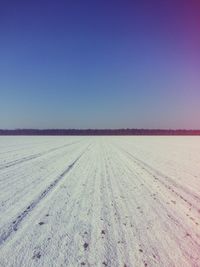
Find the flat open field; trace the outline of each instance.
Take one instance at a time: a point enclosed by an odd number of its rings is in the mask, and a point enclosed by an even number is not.
[[[0,267],[67,266],[74,267],[79,266],[140,267],[144,266],[159,267],[175,267],[200,266],[200,137],[81,137],[0,137]]]

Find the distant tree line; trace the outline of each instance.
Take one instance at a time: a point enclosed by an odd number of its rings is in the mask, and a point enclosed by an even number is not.
[[[101,135],[105,135],[103,136],[110,135],[118,136],[123,135],[176,135],[180,135],[184,136],[189,135],[195,136],[200,135],[200,130],[189,130],[179,129],[175,130],[171,129],[17,129],[11,130],[1,129],[0,131],[0,135],[36,135],[53,136],[60,135],[58,136],[73,135],[78,135],[76,136],[83,135],[87,136],[94,135],[94,136]]]

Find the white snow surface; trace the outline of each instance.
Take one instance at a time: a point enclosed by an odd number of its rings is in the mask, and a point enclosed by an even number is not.
[[[200,267],[200,137],[146,137],[142,136],[134,137],[66,137],[24,137],[0,137],[0,267],[26,267],[39,266],[54,267],[67,266],[74,267],[78,266],[139,267],[179,267]]]

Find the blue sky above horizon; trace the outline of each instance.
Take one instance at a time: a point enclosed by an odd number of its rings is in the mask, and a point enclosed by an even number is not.
[[[6,1],[0,5],[0,128],[139,128],[178,128],[195,129],[200,128],[200,36],[199,32],[200,26],[200,3],[194,0],[182,1],[177,0],[161,1],[156,0],[128,1],[94,1],[90,0],[48,1],[22,1]]]

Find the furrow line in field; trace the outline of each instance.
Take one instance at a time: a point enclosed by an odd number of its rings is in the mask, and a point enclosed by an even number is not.
[[[102,146],[102,170],[101,185],[100,195],[101,203],[101,219],[103,226],[103,227],[105,234],[103,242],[104,249],[102,257],[104,265],[109,267],[112,266],[116,266],[115,263],[119,261],[119,257],[117,248],[116,243],[117,245],[116,234],[116,225],[113,208],[112,205],[112,199],[110,193],[111,188],[110,188],[108,183],[109,177],[109,168],[107,160],[107,156],[104,148]]]
[[[54,180],[38,197],[32,201],[30,205],[20,214],[10,223],[9,223],[5,230],[4,228],[2,232],[0,235],[0,245],[2,245],[13,233],[17,231],[18,227],[23,220],[24,220],[27,215],[31,213],[34,208],[40,203],[42,199],[48,195],[56,186],[64,177],[75,165],[83,155],[88,149],[89,146],[87,146],[87,147],[71,164]]]
[[[158,219],[159,218],[158,222],[164,231],[168,232],[168,236],[173,242],[176,247],[180,249],[179,251],[183,256],[183,261],[188,264],[192,261],[195,265],[199,261],[198,252],[200,247],[199,240],[198,231],[197,227],[195,233],[189,226],[183,224],[184,220],[182,214],[177,212],[175,208],[173,209],[166,205],[166,202],[161,202],[159,198],[156,198],[156,201],[149,197],[153,192],[153,188],[150,189],[146,184],[146,179],[141,181],[141,176],[136,172],[136,181],[144,182],[142,187],[143,203],[148,203],[148,207],[151,212],[146,211],[144,212],[148,212],[145,216],[147,220],[152,220],[151,217],[154,213]],[[132,178],[130,173],[126,171],[127,166],[125,163],[126,169],[125,167],[126,176],[122,176],[118,183],[125,183],[125,188],[127,188],[125,195],[129,200],[127,203],[129,207],[134,207],[135,202],[136,198],[133,202],[133,195],[131,187],[135,187],[129,182],[131,181],[128,177]],[[151,255],[157,255],[155,259],[158,257],[159,247],[152,247],[153,250],[158,249],[158,252]],[[119,175],[120,169],[116,164],[116,171]],[[169,260],[170,260],[170,255],[161,255]],[[139,205],[139,211],[143,212],[143,207]],[[153,240],[149,242],[148,251],[151,247],[151,243]],[[147,224],[145,219],[143,227]],[[162,254],[164,254],[165,249],[162,249]],[[188,252],[188,248],[194,248],[189,251]],[[177,228],[177,231],[173,230]],[[194,236],[196,232],[197,236]],[[157,243],[160,243],[159,239]],[[144,191],[145,189],[146,193]],[[139,233],[139,231],[136,232]]]
[[[19,147],[19,143],[17,146],[16,144],[14,145],[9,146],[9,145],[4,146],[0,147],[1,150],[0,155],[2,154],[4,155],[9,153],[18,152],[20,151],[33,149],[38,146],[45,145],[49,145],[52,143],[48,141],[42,141],[44,142],[39,141],[41,142],[32,142],[24,144],[21,144]],[[14,147],[13,146],[18,148],[15,148],[11,150],[6,150],[10,147]],[[6,149],[4,152],[3,149]]]
[[[176,209],[174,205],[178,202],[174,200],[171,200],[171,206],[170,203],[170,196],[168,191],[167,193],[167,188],[163,187],[161,191],[157,189],[152,187],[152,184],[147,182],[147,178],[153,179],[152,178],[152,176],[148,174],[148,177],[145,173],[145,180],[141,181],[142,188],[146,191],[144,195],[146,197],[147,196],[151,197],[148,200],[148,204],[154,212],[159,217],[161,217],[161,213],[156,210],[158,209],[154,209],[156,204],[156,206],[160,209],[157,210],[161,211],[165,218],[163,218],[162,223],[166,225],[166,229],[170,227],[169,226],[166,222],[171,221],[171,223],[176,224],[180,230],[182,230],[184,236],[184,234],[189,237],[190,237],[195,244],[200,248],[200,244],[199,240],[200,236],[198,233],[191,230],[187,229],[183,222],[185,222],[184,217],[185,216],[189,216],[186,212],[188,209],[185,202],[182,203],[182,205],[181,212],[177,213],[177,207]],[[135,175],[138,181],[140,181],[141,177],[141,173],[137,171],[135,171],[134,175]],[[130,170],[127,172],[127,176],[130,176],[129,172],[133,171],[133,165],[131,168],[125,164],[126,166],[126,171]],[[193,225],[199,226],[195,222],[194,218],[190,217],[188,218],[195,223]],[[131,184],[128,185],[134,188],[135,187]],[[172,235],[174,234],[173,232]]]
[[[95,191],[94,191],[96,179],[97,177],[94,162],[91,162],[88,166],[87,174],[86,175],[86,179],[83,184],[81,184],[80,196],[74,199],[76,206],[72,209],[71,209],[68,217],[67,224],[67,229],[69,234],[68,239],[68,245],[65,250],[67,256],[65,256],[64,263],[68,265],[70,263],[75,266],[78,260],[82,266],[84,264],[89,266],[89,261],[88,256],[90,253],[91,245],[92,225],[91,223],[94,211],[93,207],[94,205]]]
[[[141,239],[137,245],[141,244],[141,249],[140,249],[144,264],[156,266],[160,266],[167,262],[168,262],[168,266],[175,266],[174,259],[170,257],[171,256],[164,252],[167,251],[164,247],[162,249],[163,244],[165,247],[169,241],[177,249],[177,254],[179,253],[180,257],[183,256],[183,263],[187,266],[191,261],[190,256],[194,254],[193,261],[195,264],[198,260],[198,256],[199,244],[194,241],[196,240],[189,239],[189,236],[186,236],[187,230],[181,222],[181,218],[175,219],[169,207],[163,206],[161,201],[153,201],[153,199],[149,198],[151,190],[147,187],[144,186],[146,178],[143,182],[143,176],[136,176],[132,181],[132,176],[130,172],[126,172],[126,164],[124,168],[126,175],[121,175],[121,177],[118,181],[120,187],[121,183],[121,187],[124,197],[124,203],[127,207],[127,210],[132,210],[133,215],[134,213],[138,219],[133,224],[133,229],[138,226],[139,228],[136,232],[136,236]],[[163,232],[167,233],[165,237],[168,241],[163,243],[159,236],[156,233],[155,227],[154,226],[150,232],[149,230],[154,220],[154,225],[157,225]],[[142,193],[135,191],[135,195],[131,189],[135,187],[131,185],[133,181],[138,181],[138,185],[143,184],[141,187]],[[189,242],[191,247],[193,247],[193,252],[192,249],[188,252],[186,246]],[[116,173],[120,174],[120,169],[116,164]],[[155,235],[152,240],[152,233],[150,233],[155,231]],[[176,227],[179,231],[175,231]],[[133,171],[133,177],[135,176]],[[155,244],[161,244],[158,246]],[[141,203],[138,202],[140,199]],[[167,215],[171,214],[170,217]],[[139,234],[141,231],[141,235]],[[129,214],[131,215],[130,211]]]
[[[51,149],[47,151],[42,153],[38,153],[31,156],[28,156],[18,160],[9,162],[2,166],[0,166],[0,171],[16,165],[21,164],[25,162],[30,161],[37,158],[41,157],[55,151],[65,147],[73,145],[82,142],[80,141],[76,142],[73,142],[69,144],[64,145],[54,148]]]
[[[135,157],[134,156],[130,158],[130,153],[124,153],[125,157],[128,156],[133,163],[134,164],[141,169],[141,172],[144,172],[143,176],[145,177],[149,177],[152,181],[160,183],[160,184],[166,192],[162,191],[162,193],[157,200],[158,201],[165,196],[165,193],[168,194],[170,193],[181,201],[185,211],[185,215],[192,221],[195,226],[199,227],[200,225],[199,221],[199,217],[200,210],[198,204],[193,203],[186,198],[190,197],[189,193],[185,196],[181,195],[188,191],[186,190],[188,189],[183,190],[177,186],[177,189],[173,183],[173,179],[163,174],[159,171],[156,170],[150,166],[146,163],[140,160]],[[191,213],[191,211],[195,212],[196,217],[198,217],[196,219],[192,216],[187,213]],[[150,194],[149,186],[151,186],[150,183],[147,187],[146,180],[143,186],[146,187]],[[171,200],[171,202],[175,205],[177,201]],[[131,165],[127,166],[128,169],[133,169]],[[166,182],[165,178],[169,178],[171,180],[167,182]],[[168,209],[166,209],[170,212],[171,208],[169,206]],[[165,204],[168,203],[167,207],[170,204],[168,200]],[[197,233],[196,235],[199,240],[200,237]],[[152,194],[155,200],[155,198],[156,194]],[[138,177],[140,176],[139,172],[137,172]],[[173,184],[167,184],[171,182]],[[172,218],[173,216],[174,215],[169,216]],[[159,193],[159,189],[158,192],[156,193]],[[123,150],[122,153],[124,152]]]
[[[123,251],[127,253],[128,257],[125,257],[126,265],[131,267],[133,260],[136,264],[136,266],[149,266],[149,261],[151,266],[159,266],[164,265],[158,254],[157,248],[153,246],[149,238],[148,233],[148,224],[146,218],[143,213],[143,205],[148,205],[148,199],[146,199],[146,195],[144,192],[142,199],[139,191],[141,180],[135,175],[134,171],[128,172],[125,163],[119,156],[120,150],[116,151],[113,149],[111,156],[110,166],[110,170],[112,170],[112,177],[116,177],[113,181],[115,180],[116,186],[113,184],[112,188],[116,188],[119,190],[115,192],[117,199],[116,203],[118,211],[116,215],[120,220],[124,230],[125,234],[125,239],[122,243]],[[154,209],[153,207],[152,213]]]
[[[132,241],[132,236],[127,237],[127,227],[125,221],[124,223],[124,218],[126,215],[127,211],[121,204],[122,200],[121,198],[122,194],[121,187],[120,188],[118,181],[117,183],[117,178],[114,174],[113,164],[113,160],[109,158],[112,157],[111,150],[110,151],[108,150],[107,164],[108,168],[107,170],[109,174],[108,176],[107,183],[107,187],[109,190],[109,194],[111,205],[110,210],[114,221],[113,225],[114,225],[115,241],[115,247],[117,248],[117,252],[119,256],[119,260],[115,262],[115,258],[110,264],[109,267],[116,266],[130,266],[131,264],[130,254],[129,252],[131,248],[133,249],[134,247]]]
[[[200,197],[192,192],[190,190],[175,182],[175,179],[172,178],[167,175],[163,174],[161,171],[157,170],[148,164],[141,160],[136,157],[127,151],[120,147],[119,149],[129,157],[137,166],[141,167],[141,169],[150,175],[156,180],[160,183],[166,188],[172,192],[177,196],[183,201],[188,204],[191,208],[195,209],[198,214],[200,214],[200,207],[199,209],[200,201]],[[188,198],[191,198],[198,203],[197,204],[196,206],[194,202],[193,204]],[[185,197],[177,191],[179,190],[183,192],[182,193],[186,195]]]
[[[78,154],[77,152],[80,146],[71,146],[71,148],[65,149],[61,149],[53,153],[36,164],[36,162],[33,162],[27,166],[21,165],[15,172],[12,177],[6,171],[5,175],[2,175],[2,181],[0,181],[0,186],[2,191],[2,195],[0,197],[1,203],[0,208],[0,212],[7,212],[8,206],[10,211],[15,208],[16,204],[22,201],[24,196],[28,196],[34,192],[36,193],[41,191],[40,186],[46,187],[45,180],[49,180],[49,176],[53,180],[58,176],[61,171],[55,171],[55,167],[64,165],[67,159],[71,157],[72,153]],[[34,168],[34,175],[31,173]],[[13,188],[13,184],[16,184],[16,187]],[[25,167],[29,171],[24,171]],[[12,174],[14,170],[10,170]],[[11,189],[15,189],[12,192]]]
[[[91,161],[93,161],[90,154],[91,150],[86,154],[77,162],[76,166],[69,175],[69,179],[63,180],[53,197],[44,204],[41,213],[44,213],[43,218],[47,212],[49,215],[48,219],[54,219],[48,222],[51,224],[51,230],[48,235],[52,242],[48,243],[50,254],[61,262],[66,266],[71,263],[71,266],[76,266],[78,258],[80,260],[79,252],[84,250],[84,241],[88,240],[90,234],[90,230],[87,222],[80,221],[81,212],[84,207],[86,201],[91,201],[87,194],[90,188],[90,182],[93,172],[93,165]],[[37,247],[33,250],[33,255],[39,253],[43,254],[48,247],[44,238]],[[39,240],[40,232],[36,231],[36,234]],[[59,250],[66,251],[60,255]],[[88,236],[83,233],[87,230]],[[51,266],[48,260],[47,266]],[[23,238],[23,234],[21,231],[21,238]],[[34,235],[34,228],[31,234]],[[28,261],[26,266],[29,266]],[[81,172],[81,178],[79,177]],[[57,223],[54,223],[55,219]],[[35,260],[37,264],[37,258]],[[90,162],[90,164],[86,163]]]

